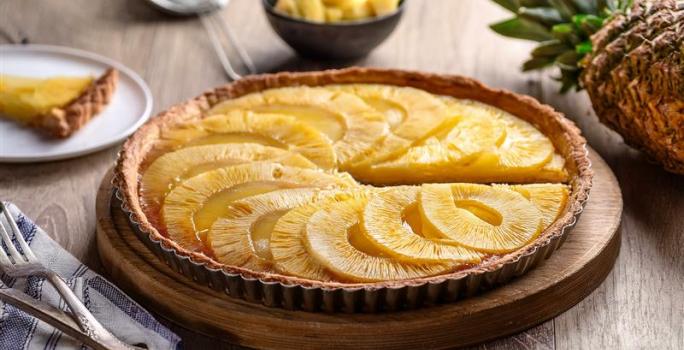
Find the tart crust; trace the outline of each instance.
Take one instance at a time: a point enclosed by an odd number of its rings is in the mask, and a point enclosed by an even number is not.
[[[53,108],[48,112],[35,118],[30,124],[33,127],[38,129],[51,136],[58,138],[67,138],[84,126],[89,121],[100,112],[101,112],[110,101],[115,91],[118,80],[118,71],[110,67],[106,72],[83,91],[80,96],[64,106]]]
[[[288,285],[297,285],[309,288],[333,289],[337,288],[375,290],[383,288],[396,288],[436,283],[497,270],[522,258],[541,251],[553,240],[557,240],[575,221],[588,197],[592,182],[593,174],[587,152],[585,140],[576,126],[561,113],[531,97],[518,94],[505,90],[491,88],[473,79],[454,75],[444,75],[402,70],[352,67],[347,69],[292,73],[288,72],[251,76],[206,92],[198,97],[172,107],[149,121],[126,141],[119,155],[115,169],[113,182],[125,212],[129,213],[131,222],[152,242],[158,242],[166,249],[185,260],[190,259],[195,265],[214,270],[223,270],[226,274],[239,275],[244,279]],[[502,255],[495,255],[476,265],[467,266],[454,272],[433,276],[404,280],[363,283],[322,282],[274,273],[254,270],[222,264],[201,253],[186,250],[170,239],[162,235],[148,220],[143,212],[139,198],[139,175],[150,162],[146,156],[160,136],[161,131],[177,124],[201,119],[211,107],[223,101],[271,88],[306,85],[315,86],[346,83],[372,83],[414,87],[435,94],[475,100],[497,107],[533,124],[548,137],[566,161],[566,167],[570,175],[568,183],[571,187],[567,205],[556,221],[531,243],[516,251]]]

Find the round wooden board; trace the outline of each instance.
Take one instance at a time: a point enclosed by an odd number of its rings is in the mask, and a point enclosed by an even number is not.
[[[285,310],[239,300],[195,284],[172,270],[157,259],[131,231],[124,213],[112,202],[111,173],[102,181],[97,200],[97,239],[101,260],[111,279],[145,306],[182,327],[235,344],[255,348],[288,349],[321,348],[449,348],[468,345],[515,333],[541,323],[565,311],[580,301],[600,285],[612,268],[619,252],[620,240],[618,228],[622,210],[622,199],[618,184],[610,167],[592,150],[590,155],[595,173],[594,184],[584,212],[562,247],[537,268],[505,285],[485,293],[453,303],[400,312],[376,314],[332,314]]]

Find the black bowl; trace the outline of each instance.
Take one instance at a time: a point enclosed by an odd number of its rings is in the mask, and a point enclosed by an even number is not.
[[[406,0],[401,0],[397,10],[387,15],[356,21],[329,23],[318,23],[290,17],[275,11],[273,7],[277,0],[263,0],[263,4],[268,20],[274,30],[284,41],[301,55],[314,58],[343,60],[357,58],[367,55],[390,35],[398,23],[403,13]]]

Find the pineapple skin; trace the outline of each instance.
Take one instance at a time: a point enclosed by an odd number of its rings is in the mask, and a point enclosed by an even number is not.
[[[589,96],[600,121],[619,133],[627,144],[643,151],[649,156],[663,165],[666,170],[684,176],[684,26],[680,25],[684,18],[681,1],[663,0],[655,3],[638,1],[631,13],[616,16],[593,36],[594,51],[584,59],[585,68],[580,79]]]

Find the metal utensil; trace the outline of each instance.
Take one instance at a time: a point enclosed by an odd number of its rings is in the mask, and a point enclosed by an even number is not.
[[[72,318],[69,314],[46,303],[34,299],[22,292],[11,288],[0,288],[0,301],[4,302],[17,308],[43,321],[88,346],[96,350],[109,350],[108,346],[97,339],[92,338],[82,331],[77,323]]]
[[[219,59],[226,74],[233,80],[237,80],[243,77],[235,71],[221,42],[220,34],[222,34],[227,42],[234,47],[244,66],[250,74],[256,74],[256,69],[253,62],[247,53],[239,43],[231,28],[218,14],[218,11],[229,4],[229,0],[147,0],[152,4],[159,9],[167,13],[179,16],[198,16]]]
[[[67,304],[81,330],[90,337],[106,345],[106,349],[125,350],[130,350],[135,348],[120,341],[102,325],[76,296],[63,279],[54,271],[46,267],[38,260],[25,240],[16,223],[3,202],[0,201],[0,210],[4,213],[9,231],[0,219],[0,235],[5,247],[0,250],[0,270],[10,277],[21,278],[32,276],[38,276],[46,278],[54,287]],[[12,236],[8,231],[12,232]]]

